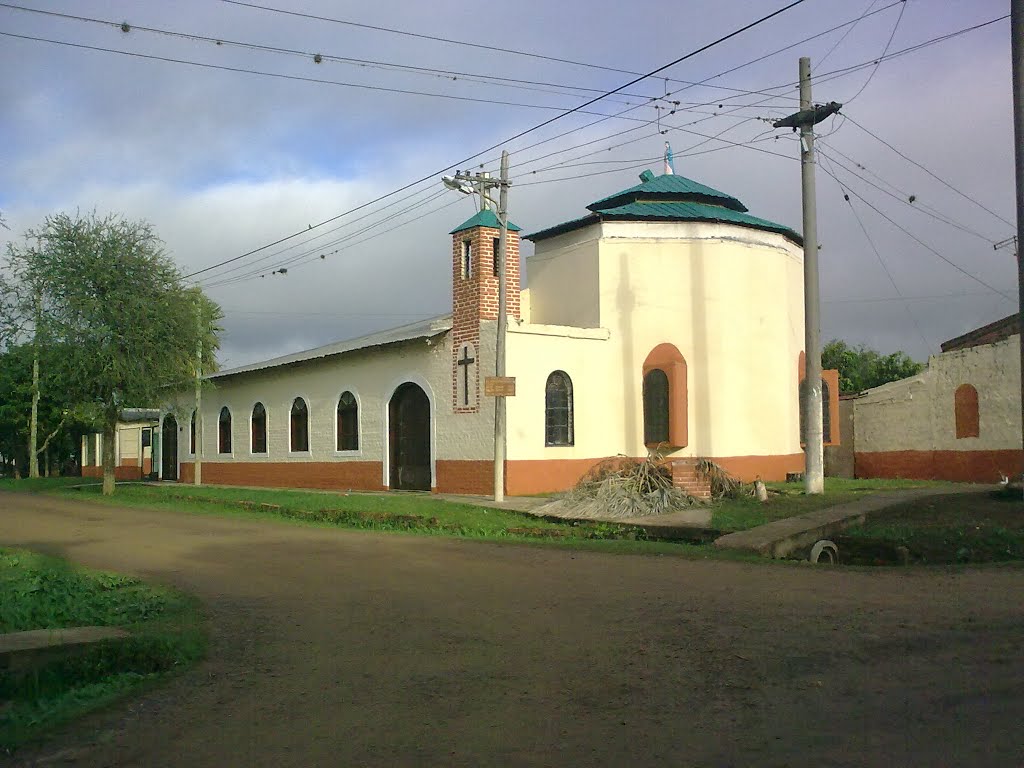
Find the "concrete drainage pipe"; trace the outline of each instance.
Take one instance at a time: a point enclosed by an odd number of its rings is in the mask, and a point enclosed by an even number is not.
[[[838,547],[832,542],[828,540],[821,540],[813,545],[808,559],[812,563],[839,564]]]

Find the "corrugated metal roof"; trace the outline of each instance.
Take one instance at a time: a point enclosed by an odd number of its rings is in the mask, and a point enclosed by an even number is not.
[[[418,339],[433,338],[452,330],[451,315],[449,314],[353,339],[342,341],[248,365],[222,371],[209,375],[205,378],[216,379],[278,367],[302,363],[307,361],[340,355],[359,350],[389,345]]]
[[[743,213],[748,210],[738,199],[681,175],[665,174],[597,201],[587,206],[589,210],[598,212],[640,199],[656,200],[661,199],[710,203]]]
[[[495,213],[489,209],[480,211],[464,223],[449,232],[450,235],[468,229],[479,226],[500,229],[500,221]],[[507,225],[509,231],[520,231],[521,228],[509,221]]]
[[[779,233],[798,244],[802,244],[802,238],[797,232],[785,226],[745,213],[728,209],[720,206],[689,202],[666,202],[638,201],[614,208],[598,211],[587,216],[527,235],[527,239],[535,242],[584,227],[603,220],[611,221],[624,220],[657,221],[708,221],[719,222]]]
[[[601,220],[713,221],[780,233],[800,245],[802,237],[790,228],[749,214],[747,208],[736,198],[680,175],[670,174],[655,176],[646,171],[642,176],[643,183],[617,193],[589,205],[590,215],[526,235],[526,239],[537,241],[587,226]]]
[[[798,243],[802,242],[800,235],[788,227],[745,213],[714,205],[690,202],[662,202],[638,201],[618,207],[599,211],[597,215],[606,220],[670,220],[715,221],[775,232],[783,235]]]

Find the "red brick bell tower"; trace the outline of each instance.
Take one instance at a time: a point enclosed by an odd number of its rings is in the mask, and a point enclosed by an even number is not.
[[[479,411],[481,391],[480,356],[481,321],[496,321],[498,316],[499,277],[497,264],[500,225],[497,215],[489,209],[484,209],[452,231],[452,378],[454,411],[459,414]],[[506,242],[505,274],[506,278],[506,311],[509,317],[520,318],[520,282],[519,227],[509,221]]]

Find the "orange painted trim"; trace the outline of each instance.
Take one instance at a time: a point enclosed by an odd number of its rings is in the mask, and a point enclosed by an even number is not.
[[[805,467],[805,453],[798,453],[789,455],[736,456],[730,457],[714,457],[710,460],[722,467],[733,476],[744,482],[751,482],[759,478],[764,481],[785,481],[787,473],[796,472],[803,472]]]
[[[382,486],[383,466],[381,462],[366,461],[326,462],[222,462],[204,461],[202,465],[203,483],[268,487],[313,488],[331,490],[387,490]],[[194,478],[192,461],[179,465],[179,482],[192,483]]]
[[[1024,451],[1018,449],[962,451],[943,450],[929,451],[898,451],[854,452],[855,478],[896,478],[945,480],[965,482],[998,482],[1002,475],[1010,476],[1019,475],[1024,469]]]
[[[669,384],[669,443],[675,447],[686,447],[688,443],[688,371],[685,359],[676,347],[669,343],[661,343],[651,350],[642,366],[642,377],[646,378],[647,374],[654,369],[660,369],[666,374]]]
[[[597,464],[604,461],[606,457],[589,459],[513,460],[507,462],[505,475],[506,491],[509,495],[530,495],[568,490],[574,486],[587,472]]]

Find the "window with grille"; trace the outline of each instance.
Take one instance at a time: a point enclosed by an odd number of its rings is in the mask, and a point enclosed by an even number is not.
[[[670,408],[669,403],[669,380],[667,374],[659,368],[654,368],[646,373],[643,379],[644,441],[647,445],[669,443]]]
[[[251,417],[251,453],[267,453],[267,416],[265,408],[262,403],[258,402],[254,405]]]
[[[309,450],[308,411],[306,402],[299,396],[293,402],[290,412],[290,452],[303,452]]]
[[[232,424],[230,411],[225,405],[220,412],[218,422],[218,452],[222,454],[230,454],[232,451]]]
[[[337,451],[354,451],[359,449],[358,426],[358,404],[352,392],[346,391],[340,396],[337,408]]]
[[[561,371],[555,371],[548,376],[545,392],[545,446],[564,446],[573,445],[573,394],[571,380],[567,374]]]

